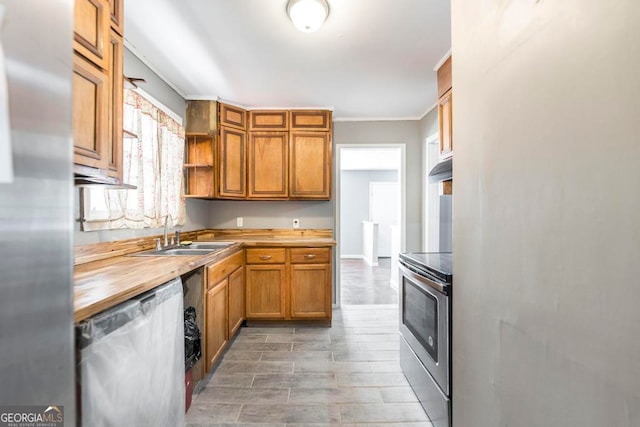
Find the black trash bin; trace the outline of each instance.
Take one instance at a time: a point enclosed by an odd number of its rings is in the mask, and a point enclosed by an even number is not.
[[[184,318],[185,362],[185,383],[186,401],[185,410],[188,410],[190,406],[193,391],[192,368],[201,357],[201,335],[196,320],[196,311],[194,307],[189,307],[184,310]]]

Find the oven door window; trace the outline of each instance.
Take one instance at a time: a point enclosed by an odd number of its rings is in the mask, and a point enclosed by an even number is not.
[[[402,317],[403,324],[407,327],[428,353],[435,363],[438,363],[438,302],[435,297],[404,276],[403,310]]]

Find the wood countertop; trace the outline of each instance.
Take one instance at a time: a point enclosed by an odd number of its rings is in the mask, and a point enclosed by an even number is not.
[[[318,247],[335,246],[336,242],[333,238],[315,236],[303,237],[299,236],[261,235],[255,234],[248,236],[237,234],[232,236],[219,236],[219,238],[207,238],[206,241],[233,241],[237,243],[220,251],[206,255],[172,256],[147,256],[143,257],[120,255],[75,265],[74,276],[74,319],[76,323],[169,281],[193,270],[222,260],[246,247],[267,246],[298,247]]]

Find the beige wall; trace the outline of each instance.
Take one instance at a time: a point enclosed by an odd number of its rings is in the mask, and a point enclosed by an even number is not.
[[[640,4],[636,1],[515,1],[487,0],[482,2],[452,1],[455,169],[453,328],[453,421],[455,426],[639,426],[640,422],[640,100]]]
[[[440,198],[440,183],[429,183],[427,179],[428,174],[432,167],[436,165],[439,160],[439,145],[437,140],[431,142],[426,145],[426,140],[433,135],[438,133],[438,108],[433,108],[420,120],[420,127],[421,135],[420,140],[423,147],[423,152],[422,157],[424,184],[422,198],[422,210],[423,214],[422,233],[422,250],[427,251],[436,252],[440,250],[439,232],[440,224],[440,212],[439,208]]]
[[[422,159],[423,153],[420,138],[420,121],[414,120],[405,120],[403,121],[365,121],[357,122],[347,121],[334,123],[334,144],[360,144],[365,145],[388,144],[405,144],[406,148],[406,247],[407,251],[417,251],[421,249],[422,217],[422,196],[423,186]]]

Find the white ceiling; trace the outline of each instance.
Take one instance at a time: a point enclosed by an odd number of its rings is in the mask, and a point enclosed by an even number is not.
[[[286,15],[286,0],[127,0],[125,4],[125,36],[128,47],[187,99],[220,99],[248,107],[309,108],[313,107],[332,108],[336,120],[421,118],[436,101],[436,77],[432,67],[450,50],[450,0],[329,0],[330,14],[322,28],[314,33],[303,33],[296,30]]]

